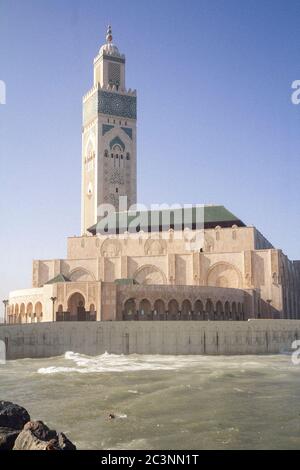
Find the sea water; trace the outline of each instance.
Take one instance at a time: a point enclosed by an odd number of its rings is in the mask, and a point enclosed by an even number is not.
[[[15,402],[25,407],[33,419],[42,420],[50,427],[63,432],[81,449],[154,449],[158,450],[171,449],[300,449],[300,365],[293,365],[290,355],[262,356],[148,356],[136,355],[128,356],[105,354],[98,357],[88,357],[68,351],[63,357],[9,361],[4,365],[0,365],[0,399]],[[115,414],[115,419],[108,420],[109,413]]]

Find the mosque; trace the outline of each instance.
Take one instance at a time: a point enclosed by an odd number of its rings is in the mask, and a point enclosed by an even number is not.
[[[223,206],[207,205],[182,208],[135,210],[137,199],[137,126],[137,95],[135,90],[127,89],[125,83],[125,57],[113,43],[112,30],[108,27],[105,43],[94,60],[94,85],[83,98],[81,236],[68,238],[66,259],[33,260],[32,288],[10,292],[6,316],[7,323],[23,323],[65,321],[126,321],[197,320],[201,321],[226,320],[244,321],[253,318],[300,319],[300,261],[291,261],[280,249],[276,249],[255,227],[247,225]]]

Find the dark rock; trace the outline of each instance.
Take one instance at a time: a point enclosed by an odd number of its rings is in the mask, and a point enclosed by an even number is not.
[[[19,435],[16,440],[13,450],[76,450],[76,446],[62,433],[58,433],[54,430],[50,430],[43,422],[39,421],[29,421],[24,427],[23,431]]]
[[[50,429],[41,421],[30,421],[30,417],[27,411],[22,407],[13,403],[4,401],[0,401],[0,450],[76,450],[76,446],[63,434]]]
[[[14,446],[16,439],[18,436],[20,432],[20,430],[11,429],[11,428],[0,427],[0,450],[12,450]]]
[[[65,434],[61,433],[59,433],[57,434],[58,438],[58,443],[61,450],[68,450],[66,451],[72,450],[76,450],[76,446],[67,438]]]
[[[57,435],[56,431],[51,430],[41,421],[30,421],[24,425],[24,430],[29,430],[40,440],[46,441],[50,441],[52,439],[56,439]]]
[[[13,450],[46,450],[48,443],[47,441],[42,441],[37,438],[30,430],[24,430],[22,431],[21,431],[16,440],[14,445]]]
[[[30,421],[30,417],[27,411],[22,407],[16,404],[9,402],[4,401],[0,401],[0,427],[5,427],[17,430],[21,430],[26,423]]]

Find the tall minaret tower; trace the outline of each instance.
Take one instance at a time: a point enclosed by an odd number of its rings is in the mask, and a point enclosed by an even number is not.
[[[137,104],[136,91],[127,90],[125,84],[125,56],[119,53],[118,49],[113,43],[112,29],[109,25],[107,30],[106,43],[101,47],[98,55],[94,60],[94,86],[83,98],[82,164],[82,219],[81,226],[82,234],[86,233],[87,229],[97,223],[98,206],[102,204],[111,204],[119,210],[119,196],[127,196],[127,203],[128,207],[136,203],[136,132]]]

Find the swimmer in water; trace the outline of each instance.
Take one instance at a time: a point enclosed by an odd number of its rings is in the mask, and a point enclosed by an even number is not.
[[[115,419],[116,416],[112,413],[109,413],[108,418],[110,420],[111,420]]]

